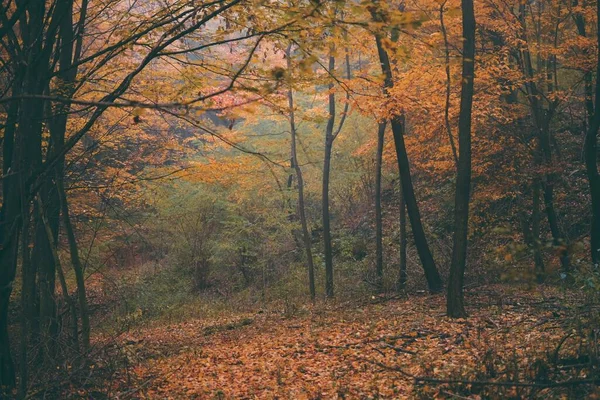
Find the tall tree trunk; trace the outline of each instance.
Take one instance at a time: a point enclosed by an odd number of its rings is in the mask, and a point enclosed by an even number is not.
[[[78,341],[78,321],[76,305],[74,301],[71,298],[69,294],[68,288],[58,253],[57,242],[54,238],[54,233],[46,215],[43,203],[39,194],[36,198],[38,207],[39,216],[42,222],[47,239],[50,244],[53,261],[57,271],[62,292],[65,303],[68,305],[71,313],[72,327],[73,330],[72,335],[73,342],[76,349],[79,350]]]
[[[399,252],[399,268],[398,289],[402,291],[406,289],[407,279],[407,238],[406,215],[406,206],[402,186],[400,183],[399,192],[399,203],[400,211],[399,215],[400,231],[399,239],[400,243]]]
[[[585,77],[586,81],[586,108],[588,112],[589,121],[584,143],[584,157],[588,181],[590,189],[592,217],[590,231],[590,241],[591,261],[596,271],[600,269],[600,174],[598,170],[598,152],[597,137],[600,126],[600,2],[596,2],[597,6],[596,12],[597,18],[597,40],[598,48],[596,64],[596,82],[595,87],[594,100],[592,100],[592,81],[591,72],[587,72]],[[579,33],[585,37],[585,26],[582,16],[578,24]]]
[[[325,288],[326,296],[330,298],[334,296],[333,256],[332,251],[332,244],[330,222],[329,199],[329,189],[332,147],[334,139],[333,132],[336,112],[335,108],[335,95],[333,91],[334,86],[332,82],[328,86],[329,91],[328,100],[328,110],[329,114],[325,136],[325,142],[324,161],[322,183],[322,214],[324,245],[325,277]],[[330,75],[335,73],[335,57],[330,54],[328,70]]]
[[[376,273],[379,281],[381,282],[383,278],[383,231],[381,198],[382,184],[382,170],[383,152],[385,135],[385,131],[387,123],[384,121],[378,124],[378,137],[376,154],[375,187],[375,214],[376,236]]]
[[[39,192],[41,197],[40,201],[44,206],[44,213],[36,213],[37,220],[35,246],[33,250],[33,263],[39,270],[40,308],[40,328],[43,334],[49,337],[55,337],[57,328],[55,291],[57,268],[53,254],[54,250],[52,244],[58,241],[60,222],[60,203],[57,182],[63,179],[64,173],[64,156],[58,156],[61,152],[64,145],[66,128],[70,107],[68,103],[59,103],[53,110],[49,103],[46,108],[48,125],[50,133],[50,144],[47,154],[47,159],[57,157],[56,163],[46,176]],[[59,62],[58,81],[60,85],[59,90],[69,98],[73,95],[77,69],[73,67],[74,46],[80,48],[81,36],[75,38],[73,29],[72,0],[66,0],[62,2],[64,9],[64,14],[58,14],[59,20],[58,58]],[[52,353],[55,347],[52,340],[46,348]],[[45,219],[52,233],[51,237],[47,236]],[[75,62],[79,61],[80,53],[75,54]],[[82,14],[87,11],[82,8]],[[39,208],[39,203],[34,206]]]
[[[81,317],[81,330],[83,349],[84,353],[89,352],[90,342],[90,326],[89,313],[86,294],[84,273],[82,264],[80,260],[77,243],[70,217],[67,199],[62,180],[57,182],[59,194],[62,214],[65,230],[68,240],[71,260],[76,279],[78,300]]]
[[[474,81],[475,33],[475,21],[473,0],[462,0],[461,5],[463,17],[463,50],[461,96],[458,134],[459,138],[459,153],[455,197],[453,249],[447,296],[447,313],[449,317],[465,317],[466,313],[464,306],[463,283],[466,264],[468,241],[468,223],[471,176],[471,121]]]
[[[314,301],[316,296],[314,272],[314,263],[312,253],[310,233],[309,234],[305,211],[304,192],[304,182],[301,168],[298,163],[296,140],[296,130],[294,106],[293,90],[290,82],[290,87],[288,90],[288,96],[289,118],[291,137],[291,165],[296,174],[298,191],[298,209],[303,235],[303,241],[306,253],[309,277],[309,287],[311,299]],[[286,51],[288,71],[291,75],[291,45],[289,45]]]
[[[410,170],[410,166],[404,140],[404,117],[400,115],[394,115],[391,119],[391,125],[399,170],[399,174],[408,214],[411,225],[416,247],[423,267],[428,286],[430,292],[435,293],[443,291],[443,283],[428,245],[422,223],[418,205],[414,191]],[[393,80],[391,66],[388,54],[382,46],[380,35],[375,35],[377,49],[381,65],[385,78],[384,90],[387,95],[387,90],[393,86]]]
[[[53,258],[51,245],[47,236],[43,220],[48,218],[47,214],[42,217],[42,213],[52,213],[52,239],[56,241],[58,237],[58,228],[54,214],[56,204],[51,199],[50,191],[56,188],[49,188],[49,177],[37,195],[44,197],[46,203],[52,205],[45,210],[41,210],[38,204],[33,205],[34,212],[33,219],[33,246],[31,258],[31,276],[38,275],[37,286],[34,278],[31,285],[32,296],[30,301],[39,303],[38,314],[32,322],[32,336],[39,334],[40,338],[32,338],[41,340],[40,352],[43,357],[53,358],[56,347],[55,337],[58,330],[57,314],[55,293],[56,281],[56,265]]]
[[[334,292],[333,258],[330,219],[330,211],[329,190],[331,163],[331,158],[333,143],[343,128],[349,108],[349,91],[346,92],[346,101],[338,127],[334,132],[335,119],[336,115],[334,84],[330,83],[328,87],[329,91],[328,102],[328,111],[329,115],[325,135],[325,147],[322,186],[322,217],[323,223],[324,245],[325,270],[326,276],[325,288],[327,297],[334,297]],[[330,76],[333,76],[335,72],[335,57],[330,54],[328,69]],[[346,49],[346,78],[351,79],[351,71],[349,59],[349,53]],[[332,48],[332,55],[334,49]]]
[[[34,308],[35,266],[32,266],[30,255],[30,200],[31,192],[30,181],[35,171],[40,169],[42,162],[42,124],[45,101],[33,98],[21,100],[18,127],[15,133],[15,140],[18,144],[18,153],[13,161],[13,171],[18,175],[16,186],[10,190],[18,191],[19,198],[19,215],[22,226],[21,231],[21,256],[22,282],[21,305],[22,309],[21,322],[20,370],[19,391],[23,397],[26,393],[28,377],[27,364],[27,350],[31,323],[34,316]],[[49,51],[44,51],[43,31],[45,8],[45,2],[36,3],[29,3],[27,24],[23,26],[24,47],[28,48],[26,66],[23,70],[22,95],[41,95],[45,92],[49,58]]]
[[[15,369],[11,354],[8,332],[8,309],[17,267],[17,257],[19,238],[21,228],[20,215],[20,200],[18,186],[18,175],[14,172],[19,170],[20,160],[20,141],[16,141],[15,134],[19,112],[19,101],[14,101],[9,106],[4,136],[3,148],[2,185],[3,200],[0,212],[0,398],[2,394],[2,388],[13,389],[16,383]],[[21,87],[20,76],[18,73],[13,84],[12,96],[19,96]]]

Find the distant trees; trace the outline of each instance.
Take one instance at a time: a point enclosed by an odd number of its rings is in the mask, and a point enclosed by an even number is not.
[[[25,395],[28,386],[27,371],[28,359],[50,360],[57,356],[60,311],[55,288],[57,275],[66,301],[79,306],[70,310],[74,325],[70,339],[77,344],[82,337],[81,353],[84,357],[89,347],[90,325],[85,292],[85,277],[79,256],[65,188],[65,159],[105,115],[110,107],[186,110],[231,89],[248,64],[243,62],[204,78],[208,83],[212,78],[215,89],[162,104],[128,92],[149,66],[159,65],[163,59],[191,67],[186,57],[226,43],[255,42],[243,49],[247,59],[251,58],[261,39],[294,23],[288,20],[277,26],[257,26],[248,33],[225,39],[219,30],[205,28],[211,24],[221,25],[228,17],[248,23],[245,11],[251,2],[239,0],[199,3],[191,1],[149,2],[130,8],[118,0],[97,4],[86,1],[54,0],[27,2],[9,2],[0,9],[0,38],[2,93],[2,201],[0,215],[0,387],[11,389],[17,382],[8,333],[10,297],[19,274],[21,283],[21,346],[19,383],[21,395]],[[71,302],[56,248],[60,242],[61,219],[64,223],[77,287],[77,302]],[[205,31],[203,44],[185,42],[186,38],[201,29]],[[41,354],[28,354],[34,343]],[[137,113],[133,122],[141,120]]]

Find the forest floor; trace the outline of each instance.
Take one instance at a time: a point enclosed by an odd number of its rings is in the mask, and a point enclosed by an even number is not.
[[[120,348],[127,356],[127,368],[113,377],[109,391],[110,398],[229,399],[306,399],[447,398],[600,398],[598,367],[589,353],[598,342],[590,339],[589,315],[598,313],[597,306],[583,306],[580,295],[546,287],[512,289],[502,286],[489,286],[468,291],[466,298],[470,316],[466,319],[451,320],[444,316],[445,302],[442,296],[412,296],[408,298],[373,297],[366,302],[323,304],[299,310],[292,316],[270,311],[232,316],[215,321],[197,320],[165,326],[146,327],[131,331],[119,339]],[[470,382],[445,382],[448,380],[461,380]]]

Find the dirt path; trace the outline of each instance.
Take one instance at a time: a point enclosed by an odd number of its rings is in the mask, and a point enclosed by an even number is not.
[[[534,359],[547,359],[565,336],[568,311],[557,293],[524,292],[512,294],[499,293],[494,289],[470,295],[471,317],[467,320],[450,320],[443,316],[444,305],[442,297],[419,297],[338,309],[316,308],[294,318],[263,314],[239,316],[212,326],[200,321],[143,330],[129,335],[122,340],[132,362],[128,379],[122,376],[116,389],[120,398],[221,399],[237,398],[294,399],[344,398],[369,399],[382,398],[449,397],[470,392],[495,393],[500,396],[534,395],[543,398],[561,397],[563,388],[493,388],[493,392],[467,385],[416,385],[413,376],[425,376],[443,379],[488,380],[532,382],[542,377],[535,376]],[[563,377],[558,371],[552,375],[552,381],[573,378],[566,369]],[[567,354],[569,342],[561,353]]]

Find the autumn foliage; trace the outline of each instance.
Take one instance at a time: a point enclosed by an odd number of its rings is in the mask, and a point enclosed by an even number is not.
[[[600,4],[590,0],[417,0],[371,1],[179,0],[128,2],[120,0],[7,0],[0,7],[0,139],[2,170],[0,218],[0,398],[594,398],[598,396],[598,290],[600,286],[600,180],[597,137],[600,126]]]

